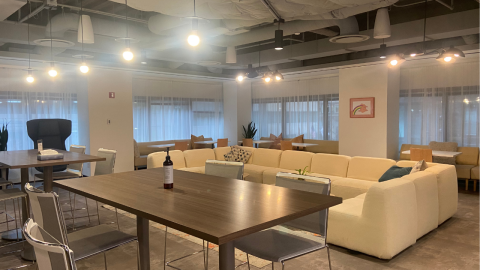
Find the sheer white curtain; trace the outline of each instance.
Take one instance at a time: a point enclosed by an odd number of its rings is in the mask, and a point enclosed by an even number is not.
[[[199,136],[211,137],[215,140],[223,137],[224,124],[223,121],[223,85],[219,83],[192,82],[165,80],[142,78],[135,78],[133,81],[133,101],[134,137],[138,142],[183,139],[189,139],[191,134]]]
[[[331,140],[338,140],[338,95],[339,91],[338,76],[329,76],[320,78],[266,83],[262,82],[257,82],[252,84],[252,120],[258,129],[257,138],[264,137],[268,137],[271,133],[277,136],[282,132],[284,138],[292,138],[304,134],[304,138],[310,139]]]
[[[459,146],[479,146],[479,118],[479,62],[466,59],[464,62],[447,65],[443,64],[401,69],[400,112],[400,119],[399,139],[400,145],[405,143],[418,144],[427,144],[431,141],[442,141],[457,142]]]
[[[36,76],[36,81],[29,85],[25,80],[26,72],[22,70],[11,70],[5,69],[0,71],[0,78],[1,82],[0,87],[0,124],[4,123],[8,124],[9,135],[8,150],[18,150],[33,149],[33,143],[27,133],[26,122],[33,119],[54,118],[68,119],[72,121],[72,133],[66,142],[67,149],[70,144],[79,144],[78,131],[77,86],[81,84],[77,83],[78,78],[74,74],[51,80],[46,75],[42,76]]]

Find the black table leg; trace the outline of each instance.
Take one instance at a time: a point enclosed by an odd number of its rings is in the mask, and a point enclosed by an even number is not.
[[[150,268],[150,260],[149,237],[149,220],[141,217],[137,216],[137,234],[139,245],[140,265],[140,269],[143,270],[149,270]]]
[[[220,270],[234,270],[235,268],[235,260],[234,247],[233,242],[229,242],[219,246],[219,266]]]

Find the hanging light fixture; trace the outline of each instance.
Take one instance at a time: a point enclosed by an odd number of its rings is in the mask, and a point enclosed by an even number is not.
[[[275,50],[283,50],[283,30],[280,29],[280,24],[281,24],[283,19],[282,18],[279,22],[278,20],[278,28],[279,29],[275,30]]]
[[[267,83],[271,81],[271,75],[267,73],[264,73],[263,77],[262,78],[266,83],[267,81]]]
[[[383,39],[391,37],[390,21],[389,17],[388,10],[387,8],[381,8],[377,10],[377,11],[374,28],[374,36],[372,36],[376,39]]]
[[[52,29],[50,15],[50,9],[48,9],[48,19],[50,27],[50,31],[51,49],[51,67],[48,73],[51,77],[56,77],[58,74],[59,73],[55,70],[53,58],[53,44]]]
[[[29,83],[33,83],[35,80],[32,74],[33,69],[31,67],[31,55],[30,48],[28,50],[28,68],[27,70],[28,74],[26,78],[26,81]],[[28,46],[30,47],[29,36],[29,22],[27,22],[27,34]],[[31,3],[29,0],[30,14],[31,12]]]
[[[126,30],[125,47],[126,47],[123,53],[123,58],[128,61],[130,61],[134,58],[134,54],[132,52],[130,48],[130,42],[128,28],[128,2],[129,1],[125,0],[125,18]]]
[[[383,59],[387,58],[387,54],[386,50],[387,48],[386,44],[381,44],[380,47],[380,58]]]
[[[435,59],[441,62],[448,63],[453,63],[457,60],[456,59],[455,55],[451,52],[445,51],[447,50],[442,50],[438,57]]]
[[[465,56],[465,54],[461,50],[456,48],[452,45],[453,46],[449,46],[451,47],[445,51],[445,55],[451,55],[457,58],[460,57],[464,58]]]
[[[226,63],[235,63],[237,62],[236,51],[235,47],[233,46],[229,46],[227,47],[226,56]]]
[[[236,78],[237,81],[242,82],[244,80],[245,76],[245,74],[243,73],[239,73]]]
[[[273,77],[277,80],[275,81],[279,81],[285,78],[283,76],[278,70],[273,74]]]
[[[200,44],[200,38],[198,35],[198,19],[196,16],[196,1],[194,0],[194,15],[192,21],[192,30],[190,34],[187,39],[189,45],[194,47]]]
[[[91,21],[89,16],[83,15],[83,0],[81,0],[80,20],[79,23],[79,34],[81,34],[81,41],[80,39],[82,46],[82,54],[81,59],[82,57],[82,62],[79,68],[81,72],[85,74],[89,72],[89,68],[86,63],[85,61],[84,54],[84,26],[85,24],[89,24],[91,28]],[[93,31],[92,29],[91,36],[90,38],[89,36],[89,42],[93,43]],[[88,23],[87,21],[85,22],[83,21],[85,17],[88,17]]]

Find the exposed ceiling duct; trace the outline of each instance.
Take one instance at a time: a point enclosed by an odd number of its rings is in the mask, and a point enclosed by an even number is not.
[[[0,3],[0,21],[2,21],[9,17],[10,15],[14,13],[23,6],[27,3],[27,0],[1,0]]]
[[[369,36],[365,35],[360,35],[359,32],[359,28],[358,23],[355,17],[354,18],[353,16],[348,18],[340,20],[337,21],[337,24],[340,29],[340,35],[329,39],[330,42],[335,43],[355,43],[364,41],[369,39]]]

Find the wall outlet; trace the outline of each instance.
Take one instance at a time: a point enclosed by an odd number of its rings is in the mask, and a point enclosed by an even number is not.
[[[111,124],[111,120],[109,119],[107,119],[107,125]]]

